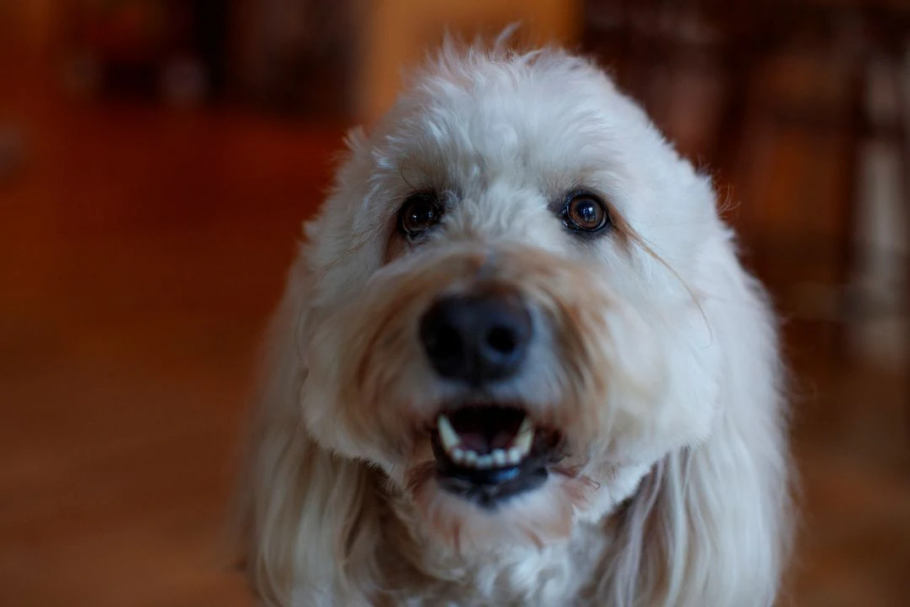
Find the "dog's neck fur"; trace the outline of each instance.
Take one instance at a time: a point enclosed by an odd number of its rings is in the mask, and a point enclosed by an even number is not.
[[[373,548],[382,554],[376,584],[379,589],[370,604],[406,605],[412,607],[453,604],[464,605],[570,605],[595,591],[594,585],[609,567],[609,554],[622,518],[622,508],[596,523],[578,523],[567,540],[542,546],[525,546],[477,554],[463,554],[454,549],[447,549],[428,539],[408,500],[382,489],[386,484],[374,478],[376,497],[383,502],[380,527],[383,531]],[[475,594],[465,603],[469,589]]]

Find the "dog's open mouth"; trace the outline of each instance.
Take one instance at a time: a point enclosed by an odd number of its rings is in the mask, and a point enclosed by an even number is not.
[[[485,507],[492,507],[502,500],[541,486],[548,477],[548,466],[559,459],[557,448],[560,442],[558,432],[536,426],[522,409],[499,406],[472,406],[443,412],[437,418],[436,428],[432,432],[432,443],[437,465],[437,476],[440,484],[445,490],[471,500]]]

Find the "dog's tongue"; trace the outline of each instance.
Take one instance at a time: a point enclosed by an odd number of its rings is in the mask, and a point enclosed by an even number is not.
[[[464,449],[474,451],[480,454],[485,454],[497,449],[508,449],[512,444],[524,417],[523,413],[514,409],[486,407],[472,407],[459,410],[449,415],[450,420],[454,429],[459,436],[461,445]]]

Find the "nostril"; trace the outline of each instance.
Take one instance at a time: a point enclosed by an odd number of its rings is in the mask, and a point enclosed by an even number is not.
[[[517,337],[514,331],[506,327],[494,327],[488,333],[486,337],[486,343],[489,348],[498,353],[504,355],[510,355],[516,350],[518,345],[517,341]]]
[[[426,331],[424,336],[425,346],[432,356],[448,359],[459,357],[463,348],[460,332],[456,328],[451,325],[442,323],[437,323],[430,330]]]

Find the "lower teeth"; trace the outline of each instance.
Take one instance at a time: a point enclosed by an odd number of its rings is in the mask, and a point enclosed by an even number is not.
[[[437,424],[437,432],[444,451],[454,463],[470,467],[482,469],[519,464],[529,453],[533,442],[534,428],[528,417],[524,418],[509,449],[497,449],[482,455],[472,450],[465,450],[460,445],[461,440],[451,423],[445,415],[440,413]]]
[[[517,465],[524,459],[525,455],[517,447],[513,447],[507,450],[497,449],[489,453],[481,455],[473,451],[466,451],[459,447],[455,447],[450,451],[446,453],[454,463],[470,467],[482,468],[503,467],[507,465]]]

